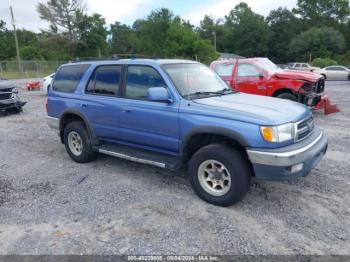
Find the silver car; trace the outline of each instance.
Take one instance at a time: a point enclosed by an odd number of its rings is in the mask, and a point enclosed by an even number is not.
[[[324,79],[333,80],[349,80],[350,82],[350,69],[344,66],[334,65],[335,66],[330,66],[323,68],[319,70],[315,70],[314,72],[318,73],[324,76],[326,78]]]

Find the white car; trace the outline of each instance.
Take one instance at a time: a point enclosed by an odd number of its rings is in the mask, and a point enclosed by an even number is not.
[[[344,66],[334,65],[335,66],[330,66],[323,68],[319,70],[315,70],[315,72],[320,74],[324,76],[325,79],[332,80],[349,80],[350,82],[350,69]]]
[[[305,63],[288,63],[289,69],[293,69],[297,70],[308,71],[312,72],[321,68],[317,67],[313,67],[309,65],[311,64]]]
[[[50,85],[52,81],[55,74],[53,74],[55,73],[51,74],[48,76],[44,77],[42,86],[44,91],[45,89],[47,93],[48,91],[49,85]]]

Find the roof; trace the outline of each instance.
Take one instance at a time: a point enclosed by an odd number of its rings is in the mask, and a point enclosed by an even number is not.
[[[116,64],[137,64],[154,65],[173,64],[194,63],[198,63],[198,62],[190,60],[174,59],[139,59],[135,58],[137,59],[120,59],[104,60],[100,60],[76,62],[68,63],[64,65],[75,64],[92,64],[97,65]]]
[[[267,59],[264,57],[255,57],[251,58],[242,58],[226,59],[220,59],[212,62],[212,64],[232,64],[236,63],[237,60],[244,61],[256,61],[262,59]]]

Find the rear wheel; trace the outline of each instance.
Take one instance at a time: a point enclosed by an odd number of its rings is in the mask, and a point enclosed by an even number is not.
[[[89,162],[95,157],[96,153],[92,149],[90,136],[83,122],[79,121],[74,121],[69,123],[68,123],[64,130],[64,142],[66,150],[72,159],[77,162],[82,163]]]
[[[240,201],[249,189],[251,177],[251,172],[247,160],[235,149],[226,145],[220,144],[212,144],[199,149],[193,156],[190,161],[188,170],[192,186],[199,197],[204,200],[215,205],[224,206],[230,206]]]
[[[282,99],[286,99],[297,102],[298,99],[297,99],[296,95],[295,95],[291,93],[284,93],[280,94],[276,97]]]

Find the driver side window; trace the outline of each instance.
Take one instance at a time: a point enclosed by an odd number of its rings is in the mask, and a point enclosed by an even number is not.
[[[258,77],[260,74],[259,69],[254,66],[250,64],[239,64],[238,67],[237,72],[237,76],[242,77]]]
[[[147,66],[128,66],[127,76],[126,91],[126,95],[125,93],[126,98],[148,100],[148,89],[152,87],[167,87],[163,79],[160,75],[154,68]]]

